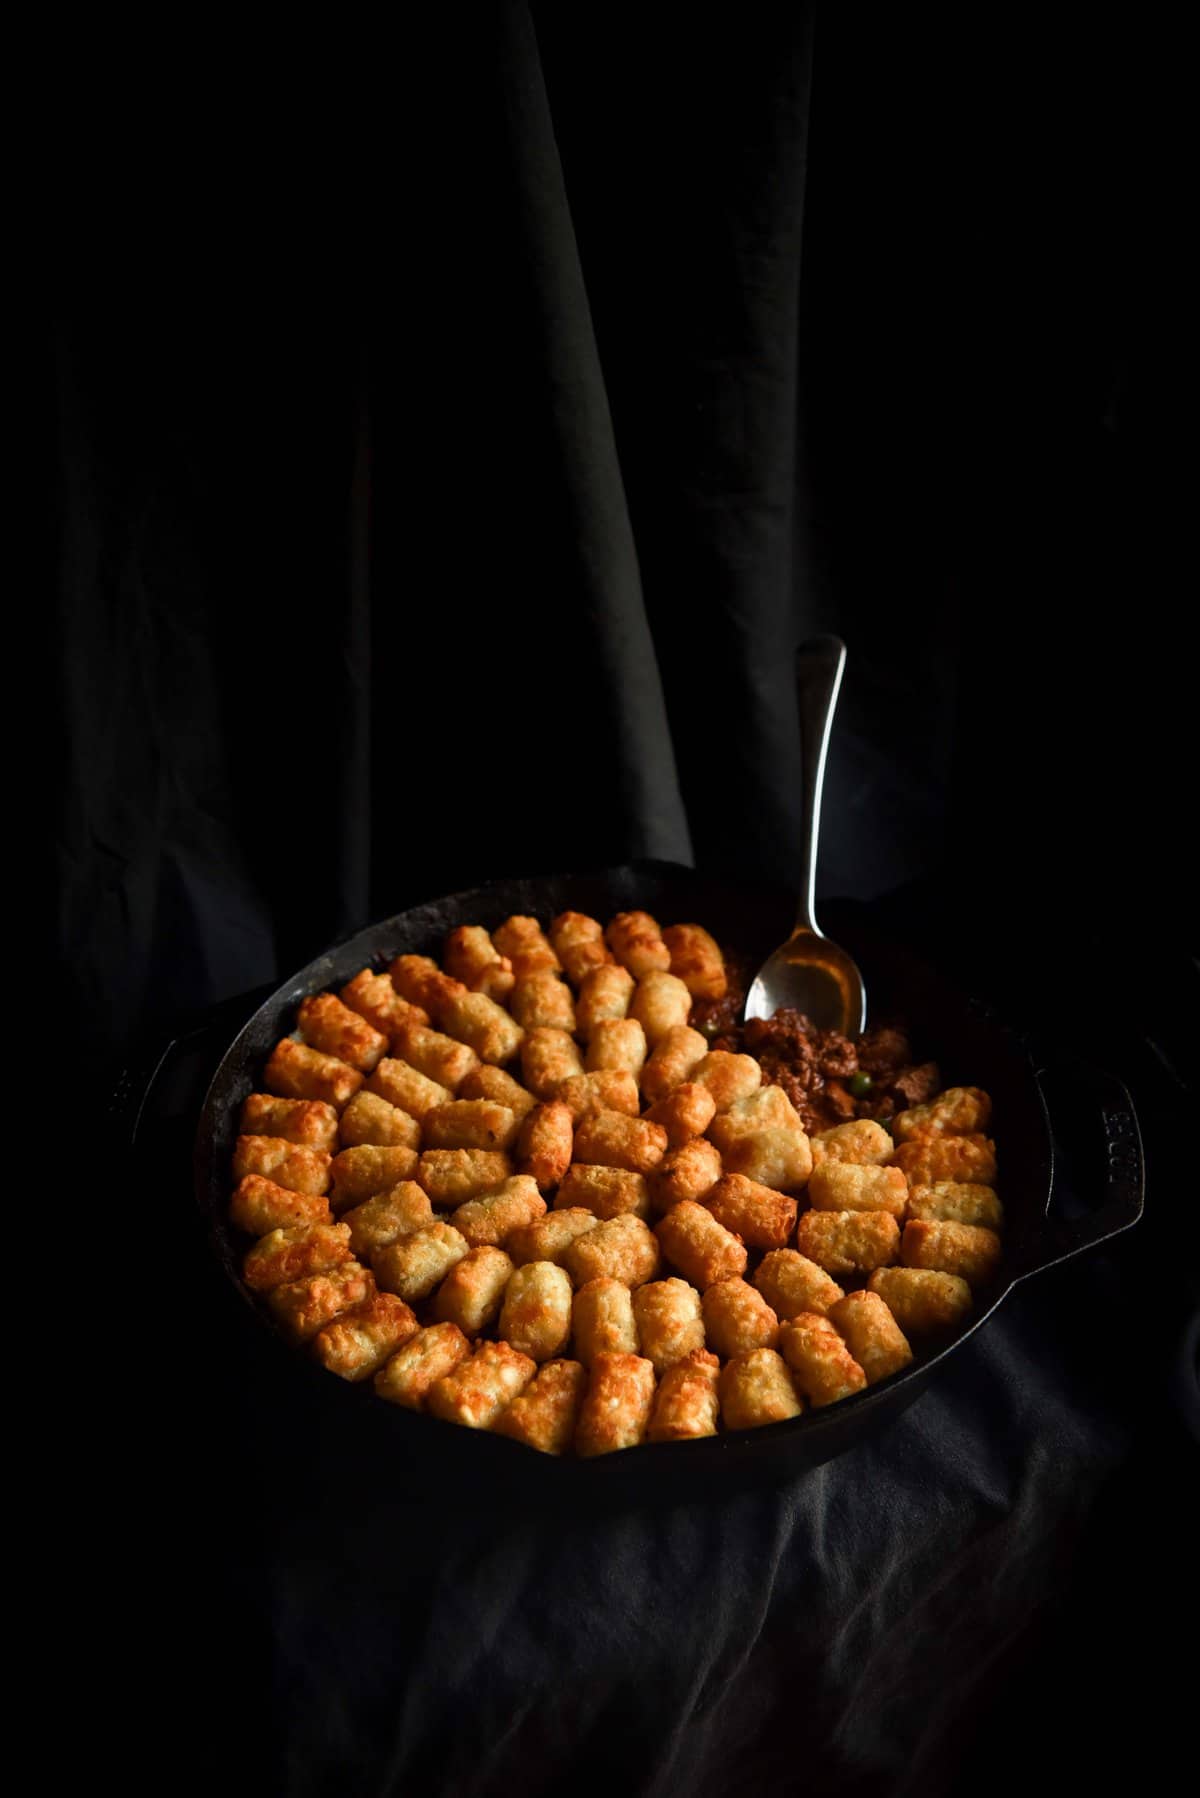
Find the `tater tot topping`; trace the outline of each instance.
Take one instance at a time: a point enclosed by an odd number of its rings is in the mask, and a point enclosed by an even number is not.
[[[1004,1263],[1004,1207],[991,1099],[962,1066],[947,1084],[936,1061],[920,1060],[905,1026],[881,1022],[851,1040],[785,1008],[770,1019],[740,1023],[753,958],[696,923],[629,910],[607,918],[573,911],[478,918],[303,997],[231,1119],[230,1220],[245,1289],[303,1354],[346,1383],[370,1383],[381,1400],[551,1456],[590,1457],[799,1421],[927,1359],[971,1324]]]

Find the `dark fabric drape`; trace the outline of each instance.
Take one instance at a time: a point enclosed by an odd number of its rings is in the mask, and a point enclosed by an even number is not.
[[[847,12],[764,6],[737,23],[664,11],[636,39],[593,10],[495,6],[458,33],[441,17],[413,18],[402,107],[369,85],[359,113],[301,118],[237,103],[215,137],[198,102],[155,120],[158,154],[84,187],[58,293],[58,623],[65,652],[58,721],[70,776],[57,828],[66,996],[98,1046],[291,967],[365,919],[486,875],[656,853],[788,881],[796,878],[800,773],[790,653],[800,636],[835,627],[851,647],[826,807],[822,888],[862,897],[980,865],[1002,912],[1037,866],[1054,928],[1071,928],[1074,883],[1108,906],[1111,832],[1137,815],[1139,888],[1180,909],[1171,804],[1173,770],[1187,766],[1185,670],[1126,609],[1138,591],[1174,591],[1162,527],[1174,476],[1155,410],[1160,370],[1148,303],[1157,267],[1137,49],[1095,29],[1064,89],[1066,51],[1048,37],[1031,67],[975,25],[892,12],[863,32]]]
[[[1141,1712],[1166,1728],[1143,1594],[1181,1563],[1192,1448],[1181,1422],[1183,1320],[1197,1290],[1167,1196],[1186,1190],[1193,1075],[1187,962],[1191,680],[1165,526],[1179,476],[1158,412],[1173,371],[1161,334],[1154,56],[1129,21],[1064,28],[928,9],[559,7],[512,3],[403,13],[397,43],[306,35],[185,89],[180,62],[159,53],[153,81],[95,65],[101,117],[71,137],[55,242],[56,735],[66,774],[55,822],[61,1004],[91,1069],[293,968],[366,921],[483,879],[658,855],[774,881],[796,879],[801,763],[792,684],[795,643],[834,628],[850,650],[826,788],[820,892],[847,894],[1007,1011],[1050,1059],[1087,1053],[1131,1080],[1151,1138],[1151,1211],[1132,1238],[1023,1292],[890,1433],[784,1491],[608,1519],[511,1517],[481,1494],[380,1490],[344,1435],[316,1424],[207,1263],[185,1199],[205,1040],[165,1083],[119,1211],[152,1232],[158,1309],[148,1322],[141,1261],[120,1270],[118,1309],[163,1347],[103,1359],[136,1370],[122,1455],[104,1455],[117,1501],[97,1567],[149,1569],[151,1677],[99,1644],[123,1682],[112,1724],[152,1710],[173,1758],[227,1788],[292,1795],[583,1791],[885,1794],[1007,1790],[1034,1765],[1084,1784],[1137,1761]],[[131,154],[110,154],[116,119],[133,126]],[[1094,1719],[1116,1666],[1122,1703]]]
[[[660,652],[683,793],[701,862],[794,878],[799,838],[799,750],[791,656],[799,636],[817,621],[815,582],[796,555],[801,241],[804,220],[813,24],[811,9],[766,9],[746,31],[730,33],[715,14],[697,20],[687,33],[651,35],[633,58],[621,38],[595,28],[578,35],[560,11],[539,12],[540,44],[557,106],[559,145],[572,198],[642,566],[649,618]]]

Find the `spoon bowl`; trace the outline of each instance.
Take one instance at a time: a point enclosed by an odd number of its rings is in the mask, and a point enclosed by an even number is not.
[[[818,1027],[851,1036],[862,1034],[866,1023],[866,994],[862,975],[849,953],[823,935],[815,920],[815,880],[821,799],[829,737],[846,659],[845,645],[836,637],[822,636],[800,646],[797,663],[804,776],[804,829],[802,877],[796,926],[790,938],[768,957],[748,990],[744,1019],[769,1019],[779,1008],[793,1008],[807,1016]]]
[[[866,1023],[866,995],[862,975],[848,952],[816,931],[801,927],[764,962],[748,992],[744,1020],[769,1019],[780,1008],[792,1008],[806,1015],[820,1029],[835,1030],[846,1036],[861,1035]]]

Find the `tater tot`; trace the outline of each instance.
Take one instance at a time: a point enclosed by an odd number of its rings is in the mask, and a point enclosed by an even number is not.
[[[728,985],[723,955],[717,943],[708,931],[695,924],[678,924],[667,927],[662,934],[670,955],[670,972],[684,982],[692,998],[705,1000],[718,1000],[725,997]]]
[[[611,955],[604,942],[602,927],[598,920],[584,914],[568,911],[555,918],[551,924],[550,939],[568,979],[577,989],[590,972],[611,962]]]
[[[332,1106],[320,1101],[286,1099],[266,1094],[252,1093],[245,1100],[241,1112],[239,1129],[242,1134],[275,1137],[303,1146],[330,1152],[336,1144],[338,1131],[338,1114]]]
[[[893,1264],[898,1258],[900,1236],[899,1225],[891,1213],[879,1211],[829,1211],[809,1210],[801,1215],[797,1228],[796,1246],[800,1253],[832,1275],[868,1274],[877,1267]]]
[[[569,1033],[558,1029],[538,1028],[526,1034],[521,1046],[521,1065],[524,1082],[540,1101],[548,1101],[556,1097],[558,1087],[564,1081],[585,1071],[577,1047]]]
[[[505,1408],[531,1380],[536,1370],[536,1362],[522,1354],[505,1341],[486,1341],[479,1344],[471,1357],[458,1363],[452,1371],[432,1384],[426,1396],[426,1410],[445,1421],[477,1429],[489,1429]]]
[[[567,1105],[559,1101],[552,1101],[538,1106],[530,1112],[521,1128],[516,1149],[517,1171],[533,1178],[543,1192],[551,1190],[561,1182],[571,1162],[574,1144],[574,1133],[571,1112]]]
[[[995,1191],[988,1185],[948,1181],[914,1187],[909,1193],[908,1216],[912,1220],[933,1221],[947,1221],[984,1227],[999,1232],[1003,1226],[1003,1207]]]
[[[389,1359],[376,1375],[374,1382],[376,1393],[385,1400],[413,1410],[421,1409],[430,1386],[450,1371],[470,1354],[470,1344],[460,1329],[453,1323],[439,1323],[420,1330]]]
[[[856,1119],[814,1135],[809,1139],[815,1168],[826,1160],[864,1165],[868,1164],[881,1165],[892,1155],[895,1146],[886,1129],[873,1119]]]
[[[353,1308],[374,1296],[376,1288],[373,1274],[355,1260],[345,1260],[326,1272],[276,1286],[267,1293],[267,1302],[286,1333],[295,1341],[308,1341],[323,1327],[342,1312]]]
[[[732,1102],[714,1121],[712,1136],[721,1148],[724,1142],[732,1143],[741,1135],[764,1128],[778,1128],[803,1131],[802,1120],[786,1093],[777,1085],[759,1086],[743,1097]]]
[[[611,920],[605,933],[607,943],[619,963],[638,979],[655,970],[668,971],[671,958],[658,922],[644,910],[619,913]]]
[[[664,1099],[683,1082],[692,1082],[694,1071],[709,1055],[708,1040],[699,1032],[685,1025],[670,1030],[659,1040],[641,1072],[641,1090],[649,1102],[654,1103]],[[714,1095],[714,1111],[717,1103]]]
[[[263,1082],[271,1093],[286,1097],[325,1101],[340,1111],[363,1083],[362,1073],[343,1062],[290,1038],[283,1038],[273,1049],[264,1071]]]
[[[359,1382],[373,1376],[390,1356],[417,1333],[419,1324],[411,1309],[391,1293],[378,1293],[366,1303],[341,1316],[318,1332],[313,1341],[313,1350],[319,1362],[329,1371],[350,1382]]]
[[[574,1004],[570,988],[558,975],[545,969],[516,981],[511,997],[511,1014],[523,1029],[552,1028],[574,1032],[576,1022]]]
[[[368,1260],[372,1251],[418,1229],[424,1228],[436,1221],[428,1196],[414,1181],[404,1180],[392,1187],[379,1192],[341,1214],[340,1222],[348,1226],[354,1253]]]
[[[395,959],[389,969],[389,975],[394,989],[401,998],[432,1016],[435,1006],[445,993],[448,978],[431,957],[407,954]]]
[[[727,1362],[718,1379],[718,1391],[722,1420],[726,1429],[737,1430],[761,1427],[800,1415],[803,1408],[787,1366],[779,1354],[770,1348],[760,1348],[736,1356]]]
[[[250,1174],[261,1175],[288,1189],[311,1194],[323,1194],[329,1186],[331,1158],[326,1151],[312,1149],[273,1137],[244,1135],[237,1138],[233,1159],[233,1172],[236,1180]]]
[[[555,1097],[569,1108],[573,1126],[591,1111],[614,1110],[636,1118],[640,1112],[640,1097],[636,1078],[626,1069],[602,1069],[593,1072],[573,1076],[560,1083]]]
[[[531,1382],[499,1417],[493,1427],[495,1432],[544,1453],[562,1455],[571,1447],[587,1378],[586,1370],[578,1360],[557,1359],[545,1362]]]
[[[830,1309],[828,1319],[842,1335],[853,1357],[862,1369],[868,1384],[874,1384],[898,1371],[913,1359],[912,1350],[889,1308],[880,1296],[868,1290],[859,1290],[849,1294]]]
[[[234,1226],[250,1235],[261,1236],[277,1229],[331,1221],[329,1200],[324,1195],[300,1194],[279,1186],[267,1178],[248,1174],[237,1185],[230,1203],[230,1219]]]
[[[486,1099],[506,1106],[520,1119],[524,1118],[537,1102],[533,1094],[506,1072],[484,1062],[467,1076],[459,1089],[459,1097],[463,1099]]]
[[[499,1335],[516,1349],[539,1363],[559,1355],[567,1344],[571,1331],[573,1291],[570,1278],[563,1267],[548,1261],[524,1263],[512,1273],[505,1290],[499,1325]]]
[[[628,1014],[642,1024],[647,1043],[652,1048],[672,1029],[686,1027],[691,1005],[691,995],[682,981],[668,972],[654,971],[638,980]]]
[[[521,1048],[524,1032],[504,1008],[482,993],[462,991],[450,993],[435,1006],[434,1016],[442,1031],[470,1047],[483,1062],[498,1065],[511,1061]]]
[[[426,1150],[417,1163],[415,1178],[429,1196],[434,1205],[439,1207],[458,1206],[501,1185],[513,1172],[513,1164],[508,1155],[500,1151],[472,1149]]]
[[[652,1232],[640,1218],[632,1215],[623,1215],[601,1221],[595,1229],[578,1237],[564,1253],[563,1263],[577,1287],[602,1276],[619,1280],[632,1289],[654,1278],[659,1270],[661,1259],[659,1246]]]
[[[415,1117],[372,1092],[362,1090],[353,1097],[342,1114],[337,1128],[341,1147],[351,1147],[364,1145],[418,1147],[421,1139],[421,1126]]]
[[[648,1360],[629,1354],[600,1354],[594,1359],[578,1420],[575,1441],[577,1455],[587,1458],[636,1446],[644,1438],[653,1402],[655,1386],[654,1369]]]
[[[580,1123],[574,1135],[574,1158],[577,1163],[615,1167],[642,1174],[651,1173],[662,1160],[667,1148],[666,1130],[656,1124],[615,1111],[590,1112]]]
[[[838,1331],[824,1314],[802,1313],[780,1327],[779,1350],[791,1371],[795,1386],[813,1408],[822,1408],[865,1388],[867,1377]]]
[[[669,1278],[644,1284],[633,1293],[633,1304],[642,1355],[651,1361],[658,1375],[694,1350],[704,1350],[705,1333],[701,1315],[700,1293],[684,1280]]]
[[[747,1250],[739,1238],[724,1228],[704,1206],[694,1201],[684,1200],[669,1211],[656,1227],[654,1233],[667,1260],[702,1291],[716,1280],[743,1275],[747,1264]]]
[[[948,1088],[928,1104],[916,1106],[896,1114],[891,1121],[892,1134],[899,1141],[906,1141],[922,1135],[937,1134],[964,1136],[986,1131],[991,1117],[991,1100],[987,1093],[975,1087]]]
[[[533,974],[544,971],[561,973],[561,962],[536,917],[516,915],[506,920],[493,933],[493,941],[497,949],[510,959],[518,983]]]
[[[351,1233],[343,1224],[313,1224],[275,1230],[262,1237],[246,1255],[243,1262],[243,1278],[251,1289],[260,1292],[328,1270],[353,1256]]]
[[[651,1186],[651,1198],[656,1211],[666,1212],[683,1200],[703,1200],[722,1176],[721,1158],[714,1144],[698,1136],[668,1153],[656,1171]]]
[[[432,1306],[435,1321],[455,1323],[467,1336],[475,1336],[488,1327],[499,1313],[505,1288],[514,1270],[513,1261],[505,1251],[493,1245],[484,1244],[473,1248],[452,1267],[437,1289]]]
[[[663,1372],[655,1397],[647,1432],[647,1441],[660,1442],[698,1439],[716,1434],[719,1415],[718,1383],[720,1364],[716,1356],[699,1347],[673,1363]]]
[[[715,1101],[707,1088],[696,1083],[683,1082],[665,1097],[649,1108],[645,1115],[647,1121],[660,1125],[667,1132],[668,1148],[674,1149],[703,1134],[711,1122],[715,1113]]]
[[[895,1167],[828,1160],[813,1170],[807,1187],[809,1201],[816,1209],[830,1211],[883,1211],[898,1219],[903,1218],[908,1204],[908,1183],[902,1170]]]
[[[806,1134],[793,1129],[767,1128],[750,1131],[741,1135],[721,1151],[726,1172],[741,1174],[761,1185],[780,1191],[797,1192],[803,1188],[811,1170],[811,1152]]]
[[[641,1024],[634,1018],[601,1022],[596,1026],[589,1039],[586,1055],[586,1071],[595,1071],[608,1068],[624,1069],[637,1078],[646,1060],[646,1038]]]
[[[584,1282],[575,1294],[572,1312],[572,1329],[575,1353],[584,1366],[590,1368],[597,1356],[606,1353],[638,1354],[640,1344],[630,1288],[622,1281],[606,1276],[598,1276]]]
[[[306,997],[298,1008],[298,1026],[306,1042],[315,1049],[333,1056],[364,1073],[370,1073],[387,1050],[388,1038],[334,995],[326,992]]]
[[[771,1250],[784,1248],[796,1226],[797,1202],[784,1194],[737,1173],[725,1174],[705,1195],[702,1203],[724,1227],[752,1248]]]
[[[644,1219],[650,1215],[650,1193],[645,1177],[629,1170],[581,1164],[574,1164],[569,1168],[560,1185],[555,1201],[556,1209],[586,1208],[603,1221],[628,1214]]]
[[[478,1064],[478,1057],[470,1047],[450,1036],[421,1025],[409,1024],[401,1027],[395,1034],[394,1045],[397,1056],[427,1078],[456,1093],[465,1078]]]
[[[461,926],[448,934],[444,954],[445,972],[473,991],[480,992],[498,1002],[504,1002],[512,990],[515,978],[511,962],[497,950],[488,932],[480,926]]]
[[[624,1019],[627,1015],[636,983],[626,969],[614,963],[595,968],[584,977],[580,985],[576,1007],[577,1030],[587,1041],[600,1023]]]
[[[469,1200],[452,1213],[451,1221],[473,1247],[482,1244],[502,1246],[512,1230],[529,1225],[545,1214],[546,1205],[533,1179],[519,1175],[505,1179],[497,1189]]]
[[[794,1249],[782,1249],[765,1255],[754,1275],[754,1283],[782,1323],[807,1310],[824,1314],[831,1305],[845,1296],[842,1287],[819,1265]]]
[[[726,1173],[738,1173],[781,1192],[796,1192],[806,1184],[812,1169],[811,1145],[793,1105],[779,1087],[771,1086],[757,1090],[712,1119],[708,1134],[720,1151]]]
[[[779,1326],[778,1317],[760,1292],[742,1278],[735,1277],[714,1282],[705,1290],[702,1300],[702,1319],[706,1342],[717,1354],[726,1359],[761,1348],[775,1348]]]
[[[333,1159],[330,1169],[332,1182],[330,1201],[333,1211],[338,1212],[410,1178],[418,1166],[417,1152],[401,1145],[385,1146],[364,1144],[343,1150]]]
[[[507,1150],[513,1145],[519,1128],[519,1120],[510,1108],[488,1100],[456,1100],[435,1108],[426,1114],[423,1124],[423,1138],[426,1149],[477,1148]]]
[[[959,1276],[934,1270],[895,1267],[875,1270],[868,1282],[868,1289],[881,1297],[907,1337],[919,1337],[956,1327],[964,1321],[973,1304],[969,1284]]]
[[[925,1268],[958,1275],[973,1288],[987,1281],[995,1271],[1001,1255],[1001,1239],[995,1232],[986,1228],[952,1222],[917,1220],[905,1224],[900,1250],[900,1258],[906,1267]]]
[[[463,1235],[450,1224],[438,1221],[372,1251],[371,1262],[378,1285],[412,1305],[429,1296],[456,1263],[467,1254],[471,1246]]]
[[[911,1186],[930,1185],[944,1180],[993,1185],[998,1175],[994,1143],[982,1135],[955,1136],[931,1134],[918,1136],[900,1144],[893,1153],[892,1164],[904,1170]]]
[[[506,1239],[507,1250],[516,1264],[521,1265],[531,1261],[546,1260],[561,1264],[566,1251],[578,1236],[595,1227],[600,1220],[596,1214],[581,1207],[551,1210],[531,1224],[518,1227]]]
[[[454,1096],[450,1089],[429,1078],[402,1060],[384,1057],[367,1083],[367,1091],[376,1095],[420,1121],[435,1106],[449,1102]]]
[[[404,999],[397,993],[388,975],[375,973],[369,968],[363,968],[341,991],[339,996],[346,1006],[360,1015],[378,1031],[389,1038],[402,1024],[410,1022],[429,1024],[428,1012]]]
[[[723,1051],[710,1051],[687,1073],[687,1078],[708,1087],[714,1098],[718,1112],[723,1112],[758,1089],[762,1081],[762,1071],[759,1063],[751,1056]]]

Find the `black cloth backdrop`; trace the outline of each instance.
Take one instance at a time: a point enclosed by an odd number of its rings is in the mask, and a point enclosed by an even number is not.
[[[1152,34],[895,8],[596,9],[504,4],[454,18],[407,13],[395,48],[308,42],[187,92],[173,61],[137,93],[128,155],[80,132],[57,267],[59,741],[67,765],[57,839],[62,997],[98,1064],[292,968],[368,919],[495,874],[594,866],[646,853],[787,881],[796,877],[800,764],[791,652],[813,630],[838,629],[851,653],[827,788],[821,890],[853,896],[1063,1050],[1083,1045],[1132,1080],[1151,1136],[1151,1214],[1134,1238],[1027,1291],[886,1436],[783,1491],[617,1519],[511,1517],[483,1494],[378,1491],[346,1440],[317,1426],[227,1302],[190,1222],[184,1157],[142,1172],[178,1271],[177,1341],[162,1378],[138,1386],[122,1488],[148,1499],[128,1551],[158,1584],[156,1716],[199,1780],[290,1794],[558,1792],[606,1778],[639,1793],[991,1791],[1024,1774],[1033,1749],[1051,1772],[1098,1778],[1167,1722],[1142,1596],[1170,1552],[1191,1459],[1169,1385],[1193,1277],[1174,1255],[1167,1209],[1189,1102],[1179,790],[1188,757],[1185,657],[1162,654],[1174,583],[1163,528],[1178,478],[1157,417],[1168,368],[1159,329]],[[1090,1707],[1119,1688],[1098,1736]]]

